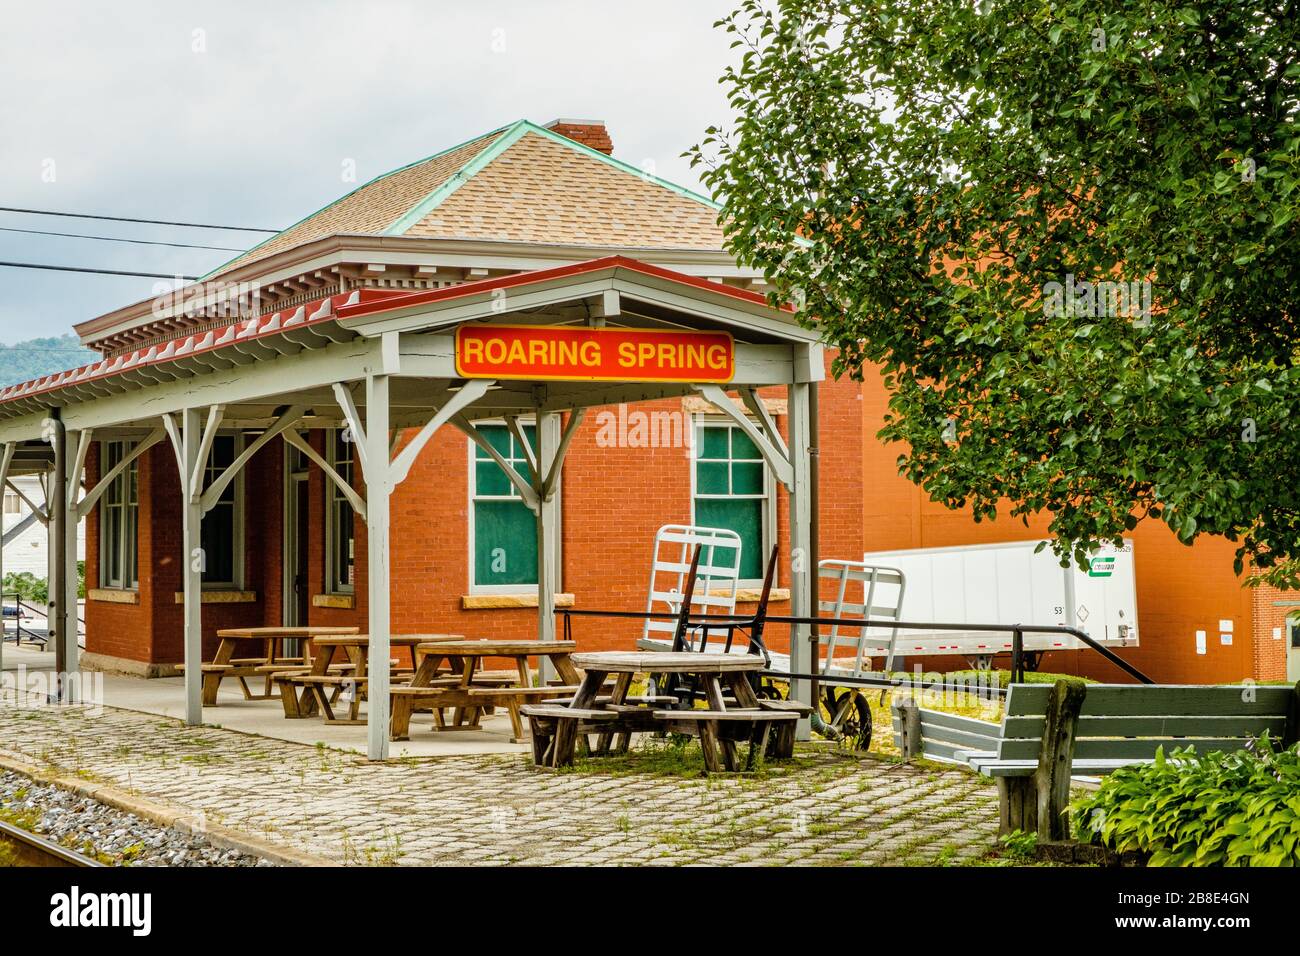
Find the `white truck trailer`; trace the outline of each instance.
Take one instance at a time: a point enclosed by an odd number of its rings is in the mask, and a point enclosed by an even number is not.
[[[869,552],[862,559],[869,566],[897,568],[907,581],[898,620],[950,624],[1054,625],[1075,627],[1099,643],[1111,647],[1134,647],[1139,643],[1133,544],[1126,539],[1122,547],[1104,546],[1092,556],[1088,567],[1063,567],[1049,545],[1038,551],[1039,540],[991,544]],[[894,650],[895,657],[956,655],[982,661],[996,654],[1011,652],[1011,635],[972,631],[897,629]],[[1083,643],[1067,635],[1025,633],[1023,647],[1029,653],[1082,648]]]

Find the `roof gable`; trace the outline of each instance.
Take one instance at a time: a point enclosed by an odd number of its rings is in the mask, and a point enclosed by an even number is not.
[[[288,228],[217,268],[207,278],[296,246],[339,233],[383,234],[394,222],[453,177],[501,136],[508,128],[501,128],[429,157],[375,178]]]
[[[718,204],[541,126],[522,120],[372,180],[212,271],[205,279],[328,236],[346,233],[420,238],[479,239],[533,243],[712,250],[723,249],[723,232],[717,222]]]
[[[715,250],[723,248],[723,232],[717,221],[720,208],[712,202],[548,130],[523,122],[512,128],[466,167],[465,171],[394,225],[389,234],[448,239],[475,239],[610,246]]]

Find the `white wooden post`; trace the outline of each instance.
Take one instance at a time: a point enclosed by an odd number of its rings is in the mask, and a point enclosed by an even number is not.
[[[66,681],[69,691],[64,698],[73,703],[80,692],[80,657],[78,617],[78,582],[77,535],[79,522],[75,501],[82,477],[78,465],[82,463],[78,449],[80,444],[80,432],[64,430],[65,491],[61,498],[51,500],[51,506],[62,509],[65,516],[62,525],[64,540],[62,551],[65,561],[63,580],[65,593],[60,597],[60,609],[63,615],[64,654]]]
[[[0,508],[0,673],[3,673],[3,654],[5,637],[7,633],[3,618],[4,594],[2,582],[4,578],[3,561],[3,510]],[[4,490],[16,445],[11,442],[3,444],[3,452],[0,456],[0,503],[3,499]],[[17,638],[18,617],[15,622],[15,638]]]
[[[202,724],[202,632],[201,603],[202,571],[205,561],[201,546],[201,526],[202,516],[201,495],[190,486],[192,478],[204,463],[199,459],[202,441],[200,411],[196,408],[187,408],[182,413],[182,431],[179,463],[181,495],[183,503],[182,552],[186,723],[191,726]]]
[[[548,501],[546,494],[546,481],[552,469],[558,469],[563,466],[558,454],[560,439],[560,415],[556,413],[544,413],[539,411],[536,420],[538,466],[534,484],[539,502],[536,517],[538,596],[538,611],[537,632],[539,641],[552,641],[556,640],[555,595],[558,578],[556,559],[559,536],[558,510],[559,506],[558,493],[553,493]],[[554,677],[549,658],[539,660],[541,680],[543,684]]]
[[[810,530],[811,526],[810,493],[811,489],[809,395],[811,386],[806,383],[792,383],[788,388],[789,454],[793,472],[793,483],[789,493],[789,511],[791,562],[791,602],[792,616],[799,617],[811,616],[814,608],[813,585],[815,570],[809,567],[811,552]],[[791,627],[790,666],[793,673],[810,673],[809,637],[810,628],[807,624]],[[792,680],[791,698],[812,705],[810,681],[804,679]],[[797,728],[798,739],[805,740],[811,736],[808,718],[801,718]]]
[[[47,625],[50,637],[55,645],[55,668],[59,703],[70,703],[70,682],[68,675],[75,667],[75,653],[70,660],[68,652],[66,600],[68,592],[67,581],[68,560],[65,552],[67,537],[65,531],[68,513],[66,507],[68,463],[66,433],[59,408],[52,408],[49,413],[45,426],[48,430],[48,438],[54,448],[53,465],[46,484],[47,531],[49,540],[47,590]]]
[[[390,515],[391,469],[389,453],[389,376],[382,374],[369,374],[366,379],[366,412],[365,435],[357,437],[365,448],[363,470],[366,484],[368,544],[368,680],[367,695],[368,757],[372,760],[382,760],[388,757],[389,743],[390,602]]]

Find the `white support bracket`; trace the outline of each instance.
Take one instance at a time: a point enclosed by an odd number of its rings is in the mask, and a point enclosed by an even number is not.
[[[0,485],[7,484],[10,469],[17,445],[14,441],[3,444],[3,454],[0,458]]]
[[[156,429],[126,452],[118,463],[106,473],[102,474],[96,483],[76,505],[76,515],[79,520],[86,517],[114,480],[148,449],[162,441],[167,435],[162,427]]]
[[[450,396],[448,400],[402,450],[393,461],[390,474],[393,486],[400,484],[407,477],[412,466],[434,433],[476,400],[482,397],[495,382],[484,379],[471,380]]]
[[[161,416],[164,429],[173,449],[183,489],[185,489],[187,477],[183,454],[183,446],[181,436],[173,414],[168,413]]]
[[[495,461],[519,492],[526,506],[536,514],[540,507],[540,499],[535,488],[506,460],[464,415],[459,413],[450,417],[450,421],[486,452]]]
[[[507,426],[516,443],[522,448],[529,476],[534,488],[540,488],[542,480],[542,466],[539,462],[537,452],[526,439],[517,415],[511,415],[506,417]]]
[[[67,506],[70,511],[78,508],[78,498],[82,486],[85,463],[92,441],[93,433],[91,429],[85,429],[80,432],[77,452],[73,468],[68,478]]]
[[[198,454],[199,465],[193,474],[189,476],[186,485],[190,502],[201,502],[206,464],[219,427],[224,415],[224,406],[220,405],[209,406],[208,417],[201,439]]]
[[[736,407],[721,387],[715,384],[696,384],[692,387],[719,410],[718,411],[732,419],[758,448],[780,482],[789,490],[794,490],[794,471],[788,453],[775,447],[764,432],[754,425],[752,421]]]
[[[352,394],[343,383],[334,383],[333,391],[350,429],[356,454],[364,476],[367,470],[367,450],[366,432],[359,415]]]
[[[773,444],[788,461],[790,457],[788,449],[778,429],[774,420],[763,401],[752,387],[743,387],[738,390],[743,402],[750,411],[759,421],[765,433]]]
[[[292,428],[283,432],[281,436],[287,443],[300,451],[323,471],[336,485],[352,507],[355,513],[365,522],[367,515],[366,503],[359,494],[297,431]]]
[[[566,455],[572,440],[583,420],[585,415],[585,408],[577,408],[572,411],[563,432],[553,460],[549,464],[544,478],[542,482],[542,500],[548,502],[553,499],[558,487],[559,478]]]
[[[281,414],[272,425],[245,448],[219,476],[214,479],[207,489],[203,491],[200,501],[202,509],[205,514],[213,508],[226,488],[258,450],[291,427],[309,411],[306,406],[296,405],[290,407]],[[196,475],[198,479],[197,483],[192,481],[191,488],[202,488],[202,474],[207,459],[205,454],[200,457]],[[204,449],[210,446],[209,434],[205,431],[203,442]],[[213,423],[210,417],[209,426]]]
[[[37,516],[39,521],[44,525],[49,525],[49,514],[47,508],[44,504],[38,504],[31,499],[17,486],[11,480],[6,477],[4,484],[13,492],[19,496]]]

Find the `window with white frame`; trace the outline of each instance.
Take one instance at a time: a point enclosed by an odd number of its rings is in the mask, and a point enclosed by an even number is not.
[[[481,591],[530,591],[537,585],[537,540],[535,515],[524,502],[514,484],[487,451],[470,441],[470,491],[471,589]],[[478,430],[516,471],[527,480],[528,468],[525,449],[504,424],[479,424]],[[537,446],[535,425],[524,425],[519,429],[534,450]]]
[[[100,499],[100,585],[105,588],[128,589],[138,586],[138,460],[133,462],[112,480]],[[101,442],[100,474],[105,475],[121,462],[132,445],[122,441]]]
[[[326,478],[326,588],[329,593],[354,593],[354,512],[351,504],[335,480]],[[354,446],[346,430],[340,429],[329,433],[327,461],[350,487],[354,483]]]
[[[226,486],[212,508],[202,516],[200,541],[204,556],[202,583],[204,587],[214,589],[236,589],[242,586],[243,566],[242,474]],[[219,433],[215,438],[206,463],[204,485],[205,489],[230,466],[238,455],[241,442],[240,435]]]
[[[4,514],[20,514],[22,510],[20,502],[20,498],[16,493],[6,492],[4,495]]]
[[[740,579],[757,583],[763,577],[772,542],[772,530],[775,518],[768,469],[758,448],[739,426],[720,421],[702,423],[696,434],[693,467],[693,525],[722,528],[736,532],[741,539]],[[730,561],[730,556],[719,553],[719,560]]]

